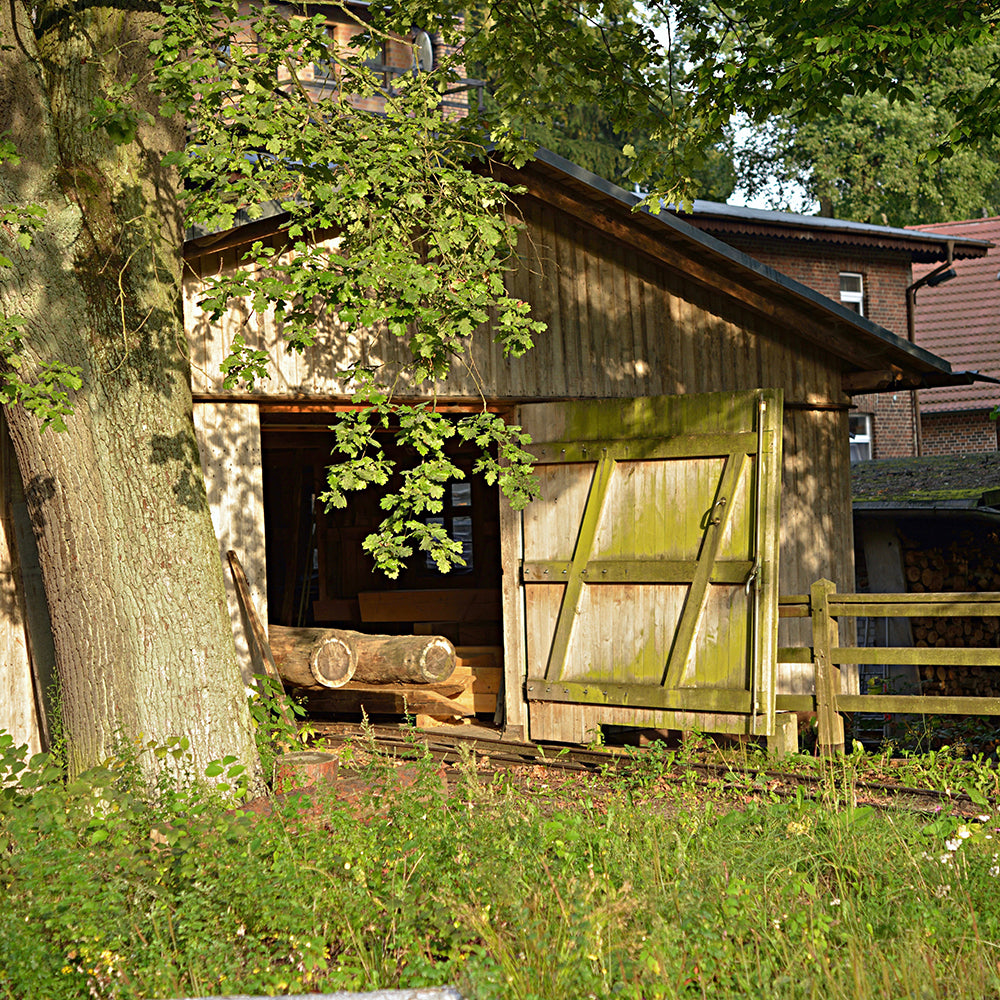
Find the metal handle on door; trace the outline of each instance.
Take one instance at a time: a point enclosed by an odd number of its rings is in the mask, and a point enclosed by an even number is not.
[[[714,504],[711,513],[714,512],[716,507],[724,507],[727,502],[727,498],[722,497]],[[709,525],[717,525],[721,523],[721,516],[709,517]]]

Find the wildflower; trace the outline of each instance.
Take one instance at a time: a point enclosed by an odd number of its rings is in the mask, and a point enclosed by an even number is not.
[[[988,815],[978,815],[976,818],[978,822],[983,824],[988,823],[991,817]]]
[[[841,898],[836,898],[831,899],[829,904],[831,907],[840,906],[841,904]]]
[[[971,836],[971,832],[965,824],[961,824],[956,831],[956,836],[961,839],[966,839]]]
[[[945,841],[946,850],[950,852],[956,852],[961,846],[962,840],[955,838],[957,839],[950,839]]]

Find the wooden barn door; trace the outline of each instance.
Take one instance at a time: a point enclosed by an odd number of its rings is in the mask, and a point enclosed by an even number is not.
[[[542,495],[522,513],[522,585],[530,738],[584,742],[601,726],[611,724],[762,734],[774,732],[782,403],[780,389],[748,392],[525,405],[520,420],[532,437]]]

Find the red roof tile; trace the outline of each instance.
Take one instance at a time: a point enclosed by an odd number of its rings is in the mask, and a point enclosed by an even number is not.
[[[1000,216],[966,221],[916,226],[912,228],[962,237],[991,241],[998,245],[990,249],[985,257],[954,261],[955,278],[934,288],[922,287],[916,292],[915,339],[920,346],[949,360],[954,371],[976,371],[1000,378],[1000,223]],[[982,410],[1000,404],[1000,385],[978,383],[967,386],[920,391],[920,410],[927,412]],[[933,266],[913,264],[914,281],[933,270]]]

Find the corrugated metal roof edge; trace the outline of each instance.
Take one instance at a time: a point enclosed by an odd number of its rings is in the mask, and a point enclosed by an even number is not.
[[[965,219],[938,223],[927,223],[911,227],[903,227],[908,230],[913,229],[925,232],[929,232],[946,231],[950,227],[1000,222],[1000,216],[984,216],[984,217]]]
[[[953,373],[949,362],[881,327],[831,299],[721,241],[669,212],[654,214],[644,207],[638,210],[665,228],[673,231],[740,266],[746,268],[775,283],[787,291],[856,328],[859,333],[879,340],[945,375],[957,375],[962,373]],[[642,198],[541,146],[536,152],[536,159],[575,180],[635,210]]]
[[[923,230],[919,227],[890,227],[820,216],[814,216],[758,209],[700,200],[695,200],[691,214],[679,210],[679,214],[700,215],[769,224],[789,228],[811,228],[856,235],[932,243],[940,247],[943,260],[947,239],[938,234]],[[959,238],[955,241],[962,243],[968,256],[983,256],[992,245],[991,241]]]
[[[927,242],[903,237],[866,233],[784,227],[765,223],[752,223],[746,220],[701,217],[698,221],[698,228],[734,239],[740,238],[753,243],[765,240],[794,245],[797,250],[800,244],[829,251],[860,248],[868,252],[877,252],[908,257],[913,264],[930,266],[947,260],[945,241]],[[986,249],[977,245],[972,247],[960,242],[954,249],[953,260],[982,260],[993,244],[984,244]]]
[[[951,516],[968,520],[980,520],[995,524],[1000,520],[1000,510],[992,507],[979,507],[975,499],[961,501],[852,501],[852,510],[854,514],[877,517]]]

